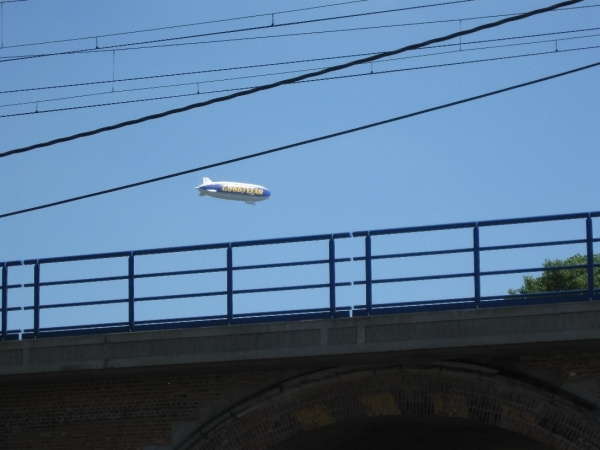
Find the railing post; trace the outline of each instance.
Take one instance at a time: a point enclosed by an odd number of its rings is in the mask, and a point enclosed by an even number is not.
[[[334,318],[336,309],[336,289],[335,266],[335,242],[333,236],[329,240],[329,264],[330,294],[330,317]]]
[[[480,307],[481,296],[480,271],[480,251],[479,232],[479,228],[477,222],[473,229],[473,250],[474,272],[474,291],[475,307],[478,308]]]
[[[8,268],[5,262],[2,267],[2,317],[1,321],[2,329],[2,339],[4,342],[7,338],[7,326],[8,304]]]
[[[131,252],[128,258],[128,327],[130,332],[134,330],[135,319],[134,308],[135,293],[134,286],[135,275],[134,272],[134,254],[135,253]]]
[[[365,271],[366,303],[366,309],[367,315],[371,315],[372,309],[372,278],[371,255],[371,237],[368,231],[365,240]]]
[[[39,261],[36,261],[34,268],[34,311],[33,309],[34,317],[34,337],[37,338],[39,334],[40,326],[40,266]]]
[[[593,300],[595,296],[594,264],[594,250],[593,233],[592,220],[590,216],[586,220],[586,228],[587,260],[588,284],[588,290],[589,300]]]
[[[232,324],[233,316],[233,265],[232,250],[232,246],[230,243],[227,248],[227,321],[230,326]]]

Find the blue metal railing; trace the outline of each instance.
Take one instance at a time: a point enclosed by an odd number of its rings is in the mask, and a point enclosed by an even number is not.
[[[1,340],[37,338],[53,336],[88,334],[265,322],[389,314],[429,310],[445,310],[593,300],[600,300],[600,293],[594,284],[594,269],[600,265],[594,263],[594,243],[600,240],[593,237],[592,218],[600,216],[600,212],[415,227],[263,240],[84,255],[0,263],[2,269]],[[587,271],[587,289],[553,292],[482,296],[481,285],[482,277],[562,270],[581,269]],[[586,244],[587,264],[555,267],[537,267],[481,271],[481,255],[494,251],[569,245]],[[486,227],[585,219],[585,238],[489,246],[480,245],[480,229]],[[472,278],[474,295],[466,297],[395,303],[373,303],[373,286],[380,284]],[[380,236],[468,229],[472,230],[472,246],[439,250],[382,254],[372,255],[372,239]],[[453,254],[472,254],[473,271],[417,276],[404,276],[389,278],[373,278],[373,261],[448,255]],[[234,298],[238,295],[297,290],[328,289],[328,307],[248,313],[234,313]],[[264,264],[234,265],[233,249],[238,248],[310,242],[328,241],[328,253],[321,259],[316,259]],[[234,274],[239,271],[265,270],[266,269],[327,265],[328,282],[243,289],[234,289]],[[189,316],[171,319],[136,320],[136,305],[145,302],[220,296],[225,298],[226,313],[221,315]],[[226,264],[221,267],[173,271],[139,273],[134,269],[137,256],[169,254],[207,250],[225,251]],[[226,273],[225,288],[220,290],[149,296],[135,296],[136,280],[211,273]],[[40,320],[41,311],[73,307],[108,305],[127,304],[127,321],[55,327],[41,327]],[[66,303],[43,304],[41,296],[41,287],[110,282],[127,280],[127,297],[123,298]],[[46,281],[41,281],[41,267],[49,264],[107,259],[112,260],[127,260],[127,274],[112,276]],[[336,258],[335,241],[352,237],[364,237],[364,255],[351,258]],[[336,280],[336,265],[353,261],[364,263],[365,279],[352,282],[340,282]],[[351,307],[337,305],[336,298],[337,287],[364,286],[364,303]],[[33,288],[33,306],[9,307],[9,293],[20,288]],[[9,267],[22,266],[33,266],[33,283],[9,284]],[[32,311],[32,327],[24,330],[9,330],[9,312]]]
[[[364,316],[378,314],[388,314],[429,310],[443,310],[522,305],[544,303],[596,300],[600,298],[594,284],[594,268],[600,266],[594,263],[593,243],[600,240],[593,238],[592,217],[600,217],[600,212],[588,213],[462,223],[370,231],[354,232],[352,237],[365,237],[365,257],[355,257],[353,261],[365,261],[365,280],[357,281],[353,284],[365,286],[365,305],[354,306],[353,316]],[[588,289],[580,290],[487,296],[481,296],[481,278],[489,276],[551,271],[569,269],[586,269]],[[481,271],[480,262],[482,252],[552,246],[569,245],[586,243],[587,264],[552,267],[523,268],[506,270]],[[566,240],[495,246],[480,246],[479,228],[486,227],[569,220],[586,219],[586,239]],[[373,285],[377,284],[450,279],[473,277],[473,297],[447,299],[431,301],[373,304]],[[372,260],[455,254],[459,253],[473,253],[473,272],[466,272],[415,277],[406,277],[379,279],[372,279]],[[371,255],[371,240],[373,236],[452,230],[458,229],[473,229],[473,242],[472,247],[422,252],[376,255]]]

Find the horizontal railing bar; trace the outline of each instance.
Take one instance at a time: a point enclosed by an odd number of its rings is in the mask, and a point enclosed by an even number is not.
[[[521,248],[540,247],[557,245],[566,245],[575,244],[586,243],[586,239],[582,239],[578,240],[552,241],[527,244],[501,245],[503,246],[484,246],[480,247],[480,251],[490,251],[497,250],[514,249]]]
[[[41,338],[66,337],[73,336],[80,336],[95,335],[111,333],[122,333],[130,331],[128,326],[114,326],[116,327],[96,328],[87,328],[71,330],[60,331],[45,331],[41,330],[36,338],[36,339]],[[23,339],[33,339],[33,333],[30,335],[23,334]]]
[[[23,265],[30,265],[38,263],[42,264],[51,263],[73,262],[77,261],[127,257],[131,255],[138,256],[157,254],[172,253],[200,250],[207,250],[224,248],[228,247],[229,243],[220,243],[218,244],[212,244],[176,247],[130,251],[125,251],[105,253],[69,256],[64,257],[44,258],[37,260],[31,259],[23,261]]]
[[[228,268],[214,268],[212,269],[201,269],[185,271],[161,272],[156,273],[138,274],[134,276],[135,279],[169,276],[185,275],[220,272],[225,272]],[[117,281],[122,280],[127,280],[129,276],[115,276],[113,277],[106,277],[59,281],[41,282],[39,286],[49,286],[60,285],[79,284],[95,282]],[[329,260],[315,260],[313,261],[307,261],[287,263],[278,263],[261,265],[243,266],[233,267],[233,270],[243,270],[265,268],[294,266],[329,263]],[[351,258],[339,258],[334,262],[350,262]],[[16,287],[33,287],[34,283],[28,283],[24,285],[13,285]],[[14,287],[10,286],[8,288]]]
[[[467,297],[463,298],[444,299],[436,300],[426,300],[406,302],[401,302],[381,304],[373,304],[372,308],[390,307],[401,306],[414,306],[430,304],[449,304],[456,303],[473,302],[476,300],[472,297]],[[355,305],[353,309],[366,309],[366,305]]]
[[[214,326],[225,326],[229,325],[227,318],[222,319],[212,319],[189,321],[172,322],[160,324],[145,324],[139,325],[136,323],[133,328],[133,331],[147,331],[162,330],[181,329]]]
[[[293,290],[315,289],[320,288],[330,288],[329,282],[324,284],[300,285],[294,286],[276,287],[270,288],[250,289],[234,290],[232,294],[246,294],[250,293],[271,292]],[[335,283],[335,287],[349,286],[353,285],[349,282],[342,283]]]
[[[12,285],[7,285],[7,289],[13,289],[22,288],[25,286],[21,284],[14,284]]]
[[[193,251],[209,250],[226,248],[230,245],[227,243],[219,243],[215,244],[206,244],[187,246],[183,246],[163,248],[150,249],[138,250],[131,252],[134,256],[141,256],[157,254],[171,253],[175,253]]]
[[[57,327],[52,327],[40,328],[40,332],[49,331],[76,330],[89,329],[93,328],[98,329],[110,327],[117,327],[126,326],[129,324],[125,322],[117,322],[113,323],[90,324],[86,325],[67,326]],[[22,332],[32,332],[34,329],[27,329]]]
[[[10,261],[5,263],[7,267],[17,266],[21,266],[23,265],[23,261]]]
[[[308,265],[314,265],[321,264],[330,263],[330,259],[325,259],[321,260],[302,261],[286,263],[282,263],[262,264],[258,265],[236,266],[232,267],[233,270],[243,270],[256,269],[269,268],[286,267]],[[341,262],[350,262],[352,258],[339,258],[334,260],[336,263]]]
[[[288,311],[260,312],[256,313],[234,314],[233,318],[244,318],[255,317],[278,316],[282,316],[299,314],[306,313],[318,313],[327,312],[330,310],[327,308],[318,308],[316,309],[312,309]]]
[[[19,311],[23,310],[23,307],[8,307],[7,310],[7,312],[15,311]],[[3,311],[1,307],[0,310],[1,313]]]
[[[479,306],[481,308],[506,307],[515,306],[520,306],[541,304],[562,303],[589,301],[586,297],[574,295],[568,296],[558,296],[553,296],[529,297],[510,300],[482,301]]]
[[[163,272],[153,273],[138,274],[134,275],[135,279],[159,277],[168,276],[189,275],[193,274],[208,273],[223,272],[227,270],[227,268],[214,268],[210,269],[200,269],[184,271]]]
[[[449,254],[462,253],[473,252],[473,248],[462,248],[460,249],[445,250],[435,251],[419,252],[407,253],[391,254],[371,256],[371,260],[380,259],[401,258],[405,257],[424,256],[436,255]],[[365,260],[365,257],[356,257],[352,260],[357,261]]]
[[[363,317],[367,315],[378,315],[395,314],[435,311],[446,311],[464,309],[473,309],[473,305],[475,304],[474,300],[470,302],[456,302],[449,304],[437,304],[433,303],[421,305],[414,305],[403,307],[404,306],[383,307],[371,309],[369,313],[367,310],[355,310],[353,315],[357,317]]]
[[[68,307],[84,306],[88,306],[108,304],[127,303],[129,299],[114,299],[110,300],[103,300],[87,302],[82,302],[66,303],[56,304],[40,305],[39,308],[42,309],[50,309]],[[24,310],[33,310],[36,308],[33,306],[24,307]]]
[[[555,296],[574,295],[587,294],[588,290],[569,290],[565,291],[538,292],[522,294],[509,294],[489,296],[481,296],[482,301],[487,300],[494,300],[505,299],[508,301],[512,299],[531,297],[542,297]]]
[[[123,280],[127,280],[129,278],[126,276],[115,276],[111,277],[106,277],[94,278],[82,279],[70,280],[58,281],[40,282],[39,285],[42,286],[69,285],[72,284],[78,284],[98,282],[113,281]],[[23,285],[23,287],[34,287],[34,283],[28,283]]]
[[[22,263],[25,265],[32,265],[37,263],[42,264],[54,263],[71,262],[86,260],[91,260],[104,259],[125,257],[129,256],[132,252],[123,251],[118,252],[81,255],[61,257],[43,258],[38,260],[32,259],[26,260]]]
[[[13,261],[6,264],[11,265],[26,265],[50,263],[70,262],[88,260],[112,258],[134,256],[139,256],[155,254],[172,253],[201,250],[206,250],[226,248],[230,245],[236,247],[288,243],[312,241],[318,240],[350,238],[351,233],[336,233],[332,234],[282,238],[246,241],[231,243],[224,243],[174,247],[114,252],[94,254],[67,256],[63,257],[43,258],[38,260],[32,259],[21,261]]]
[[[152,319],[148,320],[136,321],[134,326],[141,325],[155,324],[168,323],[174,323],[181,322],[181,323],[206,320],[215,320],[227,319],[227,315],[217,315],[215,316],[198,316],[186,318],[178,318],[158,320]]]
[[[461,223],[457,223],[442,225],[422,226],[408,227],[388,229],[368,231],[353,232],[352,237],[358,237],[370,235],[371,236],[394,234],[408,233],[430,231],[439,231],[452,229],[471,228],[475,226],[477,222],[465,222]]]
[[[212,296],[226,295],[228,291],[217,291],[213,292],[199,293],[184,294],[168,295],[162,296],[140,297],[136,297],[134,300],[135,302],[144,301],[169,300],[174,299],[192,298]]]
[[[120,333],[129,331],[129,327],[125,324],[120,326],[111,326],[96,328],[95,327],[58,330],[40,330],[36,337],[33,332],[22,334],[22,340],[45,338],[60,337],[77,336],[94,335],[112,333]]]
[[[347,238],[351,237],[350,233],[338,233],[334,234],[329,234],[306,236],[296,237],[280,238],[234,242],[230,245],[233,247],[239,247],[254,246],[276,244],[291,243],[312,241],[316,241],[327,240],[332,238],[336,239]]]
[[[233,318],[240,317],[238,318],[249,317],[261,316],[274,315],[285,315],[302,313],[319,312],[327,312],[331,309],[327,308],[312,308],[314,309],[290,310],[284,310],[267,312],[249,313],[238,314],[234,314]],[[351,307],[337,307],[335,311],[347,311],[351,310]]]
[[[554,266],[538,268],[516,269],[507,270],[491,271],[483,271],[479,274],[482,276],[495,275],[511,274],[526,273],[535,272],[554,271],[559,270],[578,269],[582,269],[584,270],[588,267],[585,265],[571,265],[567,266]]]
[[[572,214],[553,215],[541,216],[536,216],[524,218],[511,219],[491,220],[477,222],[480,227],[503,225],[523,224],[528,223],[545,222],[554,221],[569,220],[587,218],[589,215],[589,213],[576,213]]]
[[[227,318],[210,318],[185,321],[176,321],[161,323],[146,323],[140,324],[136,322],[133,328],[134,331],[143,331],[166,330],[172,329],[193,328],[211,326],[225,326],[229,325]]]
[[[286,315],[256,316],[241,318],[240,317],[231,319],[233,324],[245,324],[260,323],[281,322],[284,317],[286,322],[293,321],[309,320],[337,318],[338,317],[349,317],[349,311],[345,311],[335,312],[332,316],[329,310],[325,312],[302,313]]]
[[[430,280],[441,279],[462,278],[466,277],[470,277],[474,275],[474,273],[458,273],[456,274],[437,275],[416,277],[394,278],[384,279],[372,280],[372,284],[377,284],[397,282],[418,281]],[[354,284],[357,285],[364,285],[367,281],[355,281]]]

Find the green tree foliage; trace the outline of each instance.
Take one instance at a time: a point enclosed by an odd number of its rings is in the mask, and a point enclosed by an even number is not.
[[[508,293],[512,295],[539,292],[549,292],[587,289],[588,285],[587,280],[587,270],[583,268],[579,269],[550,270],[544,272],[539,277],[529,276],[524,276],[523,286],[517,289],[509,289]],[[587,256],[577,254],[563,260],[559,259],[553,260],[546,259],[542,267],[551,267],[581,265],[587,265]],[[600,268],[596,267],[594,270],[594,282],[595,286],[600,286]],[[600,264],[600,253],[594,256],[594,264]]]

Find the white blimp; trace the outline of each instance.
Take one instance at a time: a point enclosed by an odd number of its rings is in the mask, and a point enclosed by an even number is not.
[[[201,196],[209,196],[222,199],[231,200],[244,201],[248,204],[254,204],[259,201],[267,200],[271,195],[270,191],[265,187],[257,185],[244,183],[223,181],[215,182],[206,177],[203,177],[203,183],[196,187]]]

